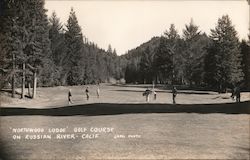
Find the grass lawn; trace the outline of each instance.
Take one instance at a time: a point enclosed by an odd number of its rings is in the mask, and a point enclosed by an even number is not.
[[[192,91],[181,91],[177,96],[177,105],[172,105],[172,96],[169,90],[157,90],[157,100],[152,100],[147,104],[142,94],[145,88],[138,86],[122,86],[102,85],[100,99],[96,95],[96,86],[89,86],[90,90],[90,99],[88,102],[84,93],[85,86],[42,88],[38,88],[37,98],[33,100],[29,99],[22,100],[17,98],[13,100],[5,96],[1,96],[4,100],[1,105],[2,115],[0,119],[0,134],[1,154],[4,160],[9,159],[19,160],[23,159],[27,160],[53,159],[57,160],[86,159],[202,159],[250,159],[249,155],[250,151],[250,127],[249,102],[245,102],[241,104],[225,104],[234,102],[230,98],[230,94],[218,94],[214,92]],[[74,104],[69,106],[67,100],[67,92],[70,87],[72,91]],[[50,135],[52,139],[30,139],[33,135]],[[39,128],[45,131],[36,133],[31,133],[23,130],[24,128],[29,129],[34,129]],[[250,101],[249,93],[242,93],[242,101]],[[240,108],[238,113],[234,112],[235,107]],[[230,111],[227,111],[226,107],[230,107]],[[14,139],[19,136],[21,136],[21,139]],[[119,113],[119,107],[123,108]],[[107,133],[108,129],[113,130]],[[8,114],[2,114],[8,111]]]

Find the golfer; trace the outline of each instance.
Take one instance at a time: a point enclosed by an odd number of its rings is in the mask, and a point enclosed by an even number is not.
[[[158,99],[157,98],[157,94],[155,90],[153,92],[154,96],[154,100]]]
[[[149,102],[149,94],[152,92],[147,88],[143,94],[143,96],[146,96],[146,102]]]
[[[97,94],[97,98],[99,98],[100,94],[100,88],[99,84],[98,84],[96,92]]]
[[[176,102],[175,99],[177,95],[177,90],[175,86],[173,86],[172,90],[173,100],[173,104],[177,103]]]
[[[236,98],[236,102],[240,102],[240,92],[241,92],[239,87],[236,87],[235,92]]]
[[[88,101],[89,99],[89,91],[88,86],[85,91],[87,99]]]
[[[68,104],[73,104],[71,97],[72,97],[71,89],[69,89],[68,96]]]

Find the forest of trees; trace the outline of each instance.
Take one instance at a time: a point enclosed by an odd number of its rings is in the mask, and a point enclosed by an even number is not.
[[[84,27],[78,24],[77,16],[72,7],[66,25],[62,25],[55,12],[48,18],[44,4],[44,0],[3,0],[1,4],[0,29],[0,77],[1,81],[0,88],[2,88],[8,84],[11,84],[12,88],[19,87],[23,88],[37,85],[41,87],[46,86],[73,85],[93,84],[97,83],[108,82],[112,79],[119,81],[124,78],[127,83],[152,83],[152,82],[164,84],[178,84],[192,86],[204,86],[212,88],[221,88],[230,87],[237,85],[250,89],[250,54],[249,39],[240,41],[229,17],[226,15],[219,18],[215,28],[211,30],[210,36],[201,32],[198,26],[192,21],[186,25],[181,36],[176,29],[174,23],[168,28],[161,37],[154,37],[149,41],[129,51],[124,55],[118,56],[115,49],[109,45],[106,51],[84,37]]]
[[[250,43],[249,39],[240,41],[236,31],[228,15],[223,15],[218,21],[214,29],[211,29],[210,35],[201,32],[198,26],[191,20],[190,24],[185,25],[182,36],[176,31],[174,24],[171,24],[170,28],[160,37],[156,37],[134,49],[129,51],[126,55],[121,55],[127,59],[128,64],[125,71],[125,78],[127,83],[151,83],[154,81],[155,83],[194,86],[205,87],[213,89],[220,89],[231,88],[235,86],[239,86],[246,89],[250,89]]]
[[[107,50],[99,48],[95,43],[88,41],[88,40],[78,23],[77,17],[73,9],[70,11],[66,26],[63,26],[60,21],[55,12],[48,18],[46,9],[44,7],[44,0],[4,0],[1,6],[3,11],[0,18],[0,53],[1,61],[0,65],[1,83],[1,88],[11,83],[12,88],[30,85],[33,86],[35,82],[39,86],[74,85],[91,84],[95,83],[108,82],[112,79],[120,80],[124,75],[120,63],[121,61],[115,50],[109,45]],[[37,79],[34,82],[34,74],[36,74]]]

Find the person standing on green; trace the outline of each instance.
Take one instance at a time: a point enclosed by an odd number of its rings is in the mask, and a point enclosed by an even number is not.
[[[85,91],[87,99],[88,101],[89,99],[89,91],[88,86]]]
[[[97,91],[96,89],[97,94],[97,98],[99,98],[100,94],[100,87],[98,83],[97,87]]]
[[[236,102],[240,102],[240,94],[241,90],[240,92],[240,87],[236,87],[235,92],[236,98]]]
[[[157,97],[157,94],[155,90],[153,90],[154,98],[155,101]]]
[[[177,103],[176,102],[175,99],[177,95],[177,90],[175,86],[173,86],[172,91],[173,98],[172,96],[173,100],[173,104]]]
[[[144,93],[143,91],[143,96],[146,96],[146,102],[149,102],[149,96],[151,93],[151,92],[148,87],[145,91]]]
[[[73,104],[71,97],[72,97],[71,89],[69,89],[68,94],[68,104]]]
[[[236,86],[232,91],[232,93],[231,97],[233,101],[235,96],[236,97],[235,101],[236,99],[236,102],[240,102],[240,97],[241,95],[240,94],[241,90],[240,92],[240,87]]]

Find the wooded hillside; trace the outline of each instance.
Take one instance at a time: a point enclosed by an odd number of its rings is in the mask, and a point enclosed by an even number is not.
[[[211,29],[210,35],[204,34],[193,21],[186,25],[182,32],[182,35],[180,35],[173,24],[165,31],[161,37],[154,37],[149,41],[130,51],[126,55],[122,55],[127,59],[127,64],[125,72],[125,76],[126,82],[133,83],[152,83],[153,80],[156,83],[206,87],[215,89],[232,88],[238,86],[250,89],[250,81],[249,77],[250,73],[250,52],[249,39],[240,41],[237,32],[234,27],[231,20],[228,15],[223,15],[218,21],[214,29]]]

